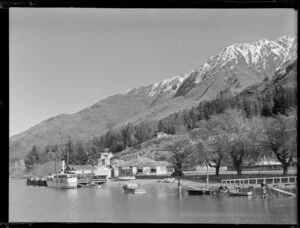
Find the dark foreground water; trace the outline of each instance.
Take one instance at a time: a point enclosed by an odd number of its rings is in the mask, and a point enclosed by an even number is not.
[[[176,185],[169,184],[151,185],[145,185],[146,194],[124,194],[122,188],[118,183],[110,184],[105,184],[102,188],[92,189],[72,189],[68,190],[39,187],[27,186],[24,180],[10,180],[9,199],[9,222],[131,222],[162,223],[166,222],[177,223],[253,223],[284,224],[297,224],[297,202],[296,198],[277,197],[272,199],[263,199],[258,191],[251,197],[230,197],[226,195],[214,196],[190,196],[183,190],[180,198]]]

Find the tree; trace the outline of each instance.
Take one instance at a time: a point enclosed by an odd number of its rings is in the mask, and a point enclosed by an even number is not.
[[[252,145],[251,139],[248,137],[251,133],[251,126],[250,122],[241,111],[233,110],[228,110],[221,116],[220,121],[222,121],[224,134],[227,134],[228,138],[228,152],[231,158],[233,165],[237,171],[237,175],[241,175],[242,169],[243,160],[247,155],[251,155],[251,153],[254,149]]]
[[[272,112],[274,104],[273,101],[273,94],[271,90],[269,89],[268,89],[262,98],[262,106],[261,115],[266,117],[270,117],[273,116]]]
[[[65,145],[64,151],[63,152],[62,159],[65,160],[67,165],[69,164],[72,165],[76,164],[76,160],[74,148],[74,145],[71,139],[69,139],[69,140]]]
[[[276,88],[275,86],[275,94],[273,98],[273,101],[274,105],[272,111],[274,115],[276,115],[281,114],[286,115],[288,110],[291,106],[290,102],[288,101],[290,100],[288,96],[287,96],[288,94],[285,89],[281,86],[277,86]]]
[[[93,146],[88,147],[88,163],[92,165],[97,165],[99,159],[101,155],[101,152],[98,151],[95,145],[91,145]]]
[[[227,160],[228,149],[229,145],[228,137],[226,135],[220,134],[218,135],[216,135],[212,140],[209,145],[210,146],[212,151],[211,156],[211,161],[214,163],[209,163],[210,166],[215,168],[216,169],[215,172],[216,176],[219,176],[219,172],[221,167],[224,160]]]
[[[189,146],[190,144],[188,139],[183,139],[167,145],[166,150],[168,150],[171,154],[170,161],[175,171],[175,175],[177,176],[178,180],[178,185],[180,185],[180,177],[183,176],[182,168],[183,164],[187,162],[188,161],[191,154],[189,149],[191,148]]]
[[[79,165],[85,165],[87,163],[88,159],[88,157],[86,149],[84,145],[81,141],[78,141],[76,144],[76,155],[75,153],[76,160],[76,164]]]
[[[242,140],[233,140],[233,142],[231,142],[230,149],[229,148],[231,159],[232,157],[233,166],[235,167],[238,176],[241,175],[242,169],[243,158],[247,152],[246,145]]]
[[[262,119],[256,126],[257,129],[256,134],[256,141],[258,145],[264,148],[273,152],[277,158],[279,162],[281,162],[283,169],[283,174],[288,174],[288,168],[291,164],[296,156],[297,152],[297,135],[295,127],[296,119],[291,119],[290,121],[286,120],[279,116],[271,119]]]
[[[204,164],[207,168],[206,187],[208,187],[209,180],[208,169],[210,165],[212,157],[212,152],[209,146],[211,138],[210,132],[208,132],[205,128],[203,124],[201,125],[203,126],[197,129],[193,129],[189,134],[189,136],[192,142],[193,148],[192,146],[193,156],[192,162],[193,160],[195,164]]]
[[[31,150],[25,158],[24,162],[25,164],[26,169],[29,170],[33,168],[34,164],[38,163],[39,161],[38,151],[36,145],[33,145],[32,149]]]
[[[140,125],[135,126],[135,135],[134,135],[137,140],[137,144],[138,142],[139,144],[148,140],[151,139],[152,135],[153,134],[151,128],[145,123],[143,122],[139,124]]]

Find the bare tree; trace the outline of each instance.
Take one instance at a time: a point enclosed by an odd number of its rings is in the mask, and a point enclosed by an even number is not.
[[[295,125],[293,125],[297,122],[293,119],[289,121],[282,118],[282,117],[278,116],[276,118],[268,119],[262,119],[256,123],[256,137],[255,137],[257,144],[265,149],[273,152],[277,158],[279,162],[281,162],[283,170],[283,174],[288,174],[288,168],[291,164],[297,153],[297,135]]]
[[[209,137],[203,140],[205,140],[207,145],[207,149],[210,153],[209,154],[210,162],[207,164],[211,167],[214,167],[216,172],[217,177],[219,175],[220,167],[221,167],[223,162],[227,160],[228,160],[228,156],[229,138],[227,132],[225,131],[226,127],[223,121],[219,121],[221,120],[216,116],[212,116],[210,120],[209,121],[204,123],[202,128],[199,129],[203,132],[206,132],[206,136],[208,136]]]
[[[193,146],[192,149],[192,154],[193,156],[191,160],[192,161],[196,164],[203,164],[205,165],[207,169],[206,176],[206,187],[208,187],[209,179],[208,168],[210,164],[210,160],[212,159],[212,152],[209,146],[210,142],[210,136],[208,131],[202,126],[200,128],[192,130],[189,134]]]
[[[249,136],[251,133],[251,127],[250,122],[243,113],[243,112],[235,110],[227,110],[221,117],[221,121],[223,122],[222,131],[224,131],[224,134],[228,136],[228,152],[232,160],[233,165],[237,171],[237,175],[241,175],[242,169],[243,160],[247,155],[251,155],[254,150],[251,140]]]
[[[175,174],[178,180],[178,185],[180,185],[180,177],[183,176],[182,167],[184,163],[188,162],[189,158],[191,154],[189,144],[190,146],[189,140],[187,139],[181,139],[183,140],[179,140],[166,146],[166,150],[168,150],[171,154],[170,161],[175,171]]]

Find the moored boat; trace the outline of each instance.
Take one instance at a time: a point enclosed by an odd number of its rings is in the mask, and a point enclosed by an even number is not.
[[[52,188],[56,188],[69,189],[77,188],[77,177],[75,173],[66,173],[65,170],[65,164],[63,160],[62,161],[62,170],[60,173],[56,173],[51,175],[47,177],[47,186]]]
[[[170,183],[174,183],[175,182],[175,178],[165,178],[160,180],[157,182]]]
[[[77,178],[75,174],[65,173],[58,173],[60,174],[55,174],[47,177],[47,186],[53,188],[59,188],[68,189],[77,188]]]
[[[146,193],[145,189],[140,186],[139,184],[129,183],[130,184],[123,185],[124,192],[129,193],[137,194],[138,193]]]
[[[77,186],[79,188],[101,188],[101,185],[97,183],[93,182],[89,182],[91,183],[83,184],[78,183]]]
[[[208,188],[191,188],[186,191],[188,191],[188,195],[209,195],[213,194],[214,191]]]
[[[250,192],[238,192],[228,191],[229,196],[251,196],[252,194],[251,190]]]

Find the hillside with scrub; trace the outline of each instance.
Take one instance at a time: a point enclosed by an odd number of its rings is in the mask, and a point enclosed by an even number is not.
[[[284,55],[282,62],[273,75],[254,82],[240,88],[233,93],[231,87],[224,87],[213,97],[201,100],[189,107],[169,113],[162,110],[168,110],[168,103],[151,100],[143,100],[143,103],[152,106],[141,114],[132,115],[132,112],[128,112],[129,119],[118,124],[111,125],[110,128],[98,135],[88,138],[75,138],[69,137],[65,142],[57,143],[53,142],[41,144],[34,144],[20,156],[10,158],[10,176],[19,176],[31,173],[48,172],[53,163],[55,157],[59,160],[68,158],[68,164],[97,164],[101,152],[107,149],[120,159],[129,160],[138,155],[149,157],[156,160],[164,160],[172,163],[175,169],[180,173],[183,164],[189,164],[193,166],[198,164],[205,165],[212,164],[216,169],[216,175],[221,165],[229,165],[234,167],[238,175],[241,175],[244,163],[258,161],[263,157],[278,161],[282,164],[283,174],[288,173],[288,167],[297,163],[297,142],[296,138],[297,108],[297,58],[294,54],[294,43],[290,48],[288,54]],[[183,84],[180,94],[173,94],[172,103],[177,99],[184,99],[188,101],[198,88],[192,82],[189,87],[188,78],[181,81],[182,77],[174,82]],[[171,81],[161,83],[159,88],[164,90],[166,85],[173,87]],[[167,133],[167,137],[157,138],[155,134],[159,132]],[[133,89],[129,94],[144,97]],[[120,99],[109,98],[117,106]],[[194,75],[193,80],[200,80],[200,76]],[[201,80],[205,81],[205,74]],[[89,130],[88,126],[85,131]]]

